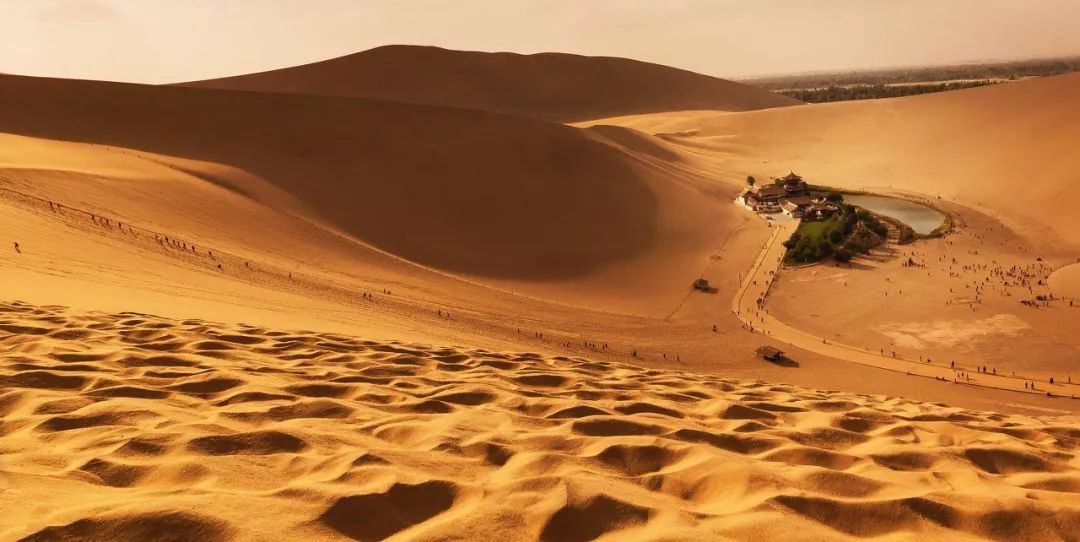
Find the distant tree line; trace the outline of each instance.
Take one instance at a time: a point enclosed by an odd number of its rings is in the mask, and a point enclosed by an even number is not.
[[[799,89],[792,89],[777,91],[781,94],[795,98],[808,103],[816,103],[885,98],[907,96],[971,88],[994,84],[999,81],[987,80],[924,84],[896,85],[887,85],[883,84],[843,86],[832,85],[825,88]]]
[[[770,90],[807,89],[826,88],[833,86],[872,85],[885,85],[905,83],[932,83],[956,81],[985,80],[1005,81],[1029,77],[1051,76],[1080,71],[1080,56],[1040,59],[1018,61],[886,69],[771,76],[739,80],[741,82]]]

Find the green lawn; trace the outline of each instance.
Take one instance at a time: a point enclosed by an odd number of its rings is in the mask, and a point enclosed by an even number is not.
[[[834,217],[828,220],[824,221],[803,222],[797,230],[801,237],[807,237],[815,240],[819,240],[826,237],[829,232],[835,229],[842,229],[844,221],[840,218]]]
[[[794,248],[790,248],[786,254],[786,260],[790,263],[806,263],[820,260],[827,255],[819,248],[823,241],[828,241],[830,233],[836,230],[843,232],[845,221],[840,215],[824,221],[806,221],[802,222],[793,237],[797,236],[798,240]]]

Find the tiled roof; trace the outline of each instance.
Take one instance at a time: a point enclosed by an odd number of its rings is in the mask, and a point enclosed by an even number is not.
[[[773,185],[766,186],[760,187],[755,190],[755,194],[761,197],[771,197],[782,196],[787,192],[782,187]]]

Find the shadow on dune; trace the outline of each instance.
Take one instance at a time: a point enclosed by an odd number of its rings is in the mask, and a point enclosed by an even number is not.
[[[576,128],[478,111],[358,99],[269,94],[8,76],[0,76],[0,131],[28,136],[120,147],[231,166],[260,177],[271,184],[262,191],[221,178],[213,179],[244,195],[268,203],[275,191],[284,190],[302,204],[288,211],[306,214],[320,223],[412,261],[449,271],[485,276],[537,280],[573,277],[642,252],[656,242],[658,203],[646,180],[625,155]]]
[[[669,148],[659,143],[658,139],[653,136],[624,127],[608,125],[598,125],[587,128],[592,132],[598,134],[611,141],[631,151],[649,155],[667,161],[677,161],[681,159],[680,155]]]
[[[768,360],[768,362],[781,367],[794,368],[800,367],[799,362],[790,358],[786,356],[783,356],[775,360]]]
[[[452,483],[441,481],[429,481],[414,485],[396,483],[385,492],[341,497],[320,517],[320,521],[349,538],[364,541],[382,540],[406,528],[422,523],[452,507],[457,488]]]
[[[583,56],[558,53],[522,54],[448,50],[435,47],[391,45],[319,62],[264,72],[182,84],[194,87],[350,97],[361,97],[492,111],[563,122],[651,112],[694,110],[740,111],[800,104],[797,100],[760,89],[675,68],[621,58]]]

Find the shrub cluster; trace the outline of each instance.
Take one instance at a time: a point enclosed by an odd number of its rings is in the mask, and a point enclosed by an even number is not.
[[[786,259],[793,263],[812,263],[831,257],[839,263],[849,263],[855,253],[868,253],[873,248],[884,242],[888,235],[888,226],[878,217],[868,211],[849,205],[843,205],[839,214],[824,222],[804,222],[800,227],[783,245],[788,249]]]

